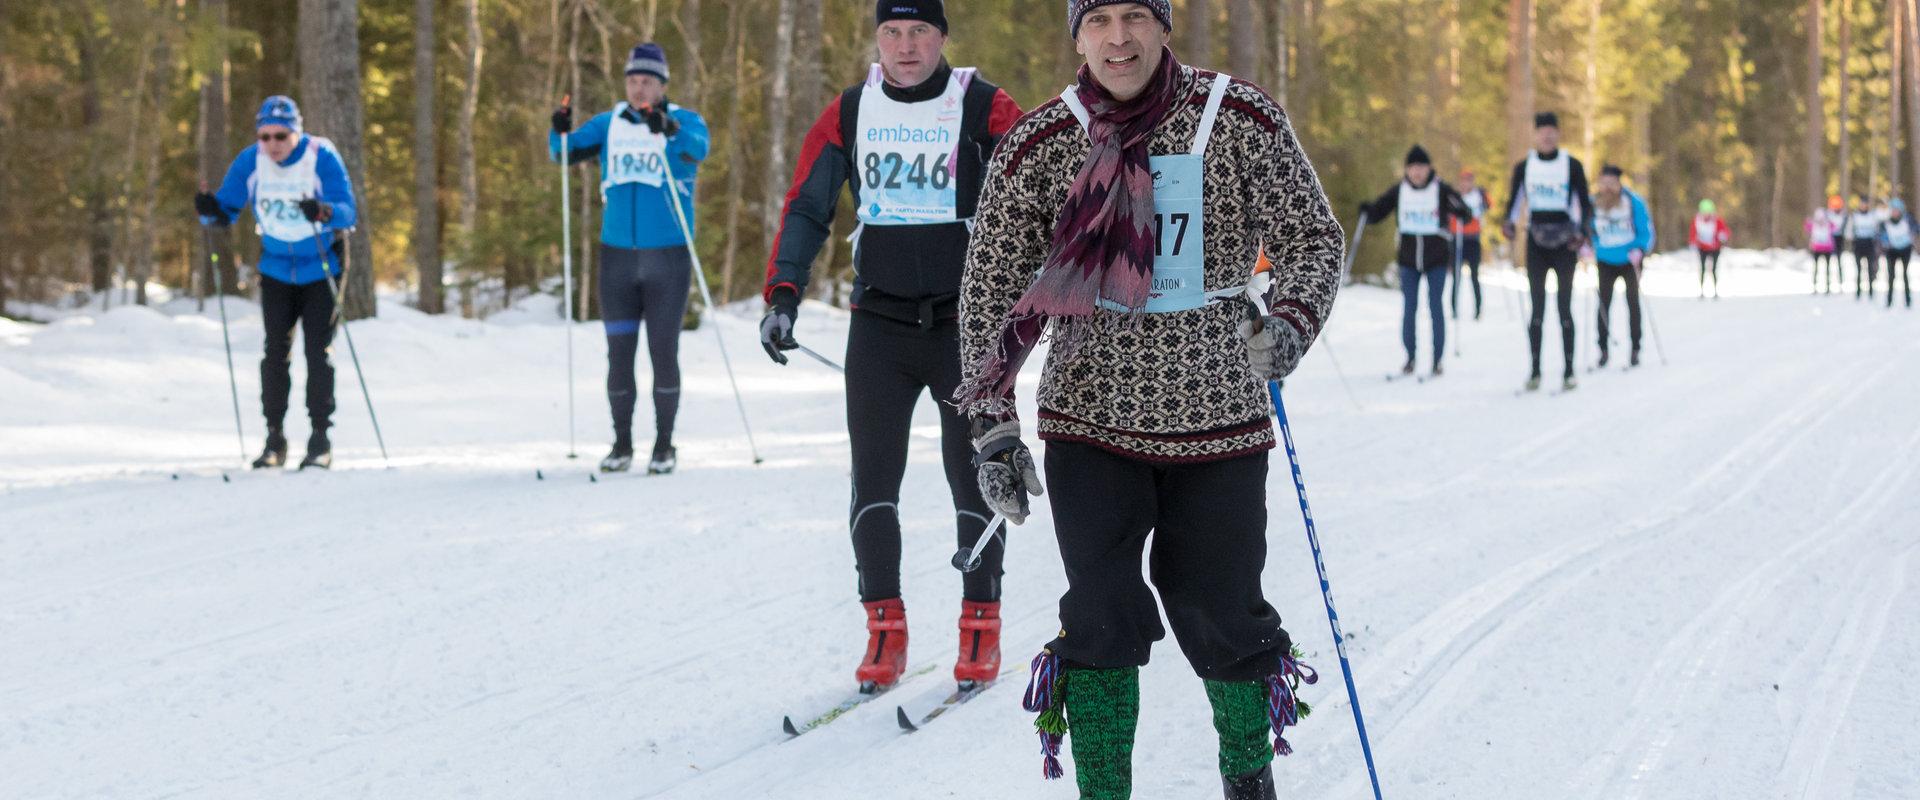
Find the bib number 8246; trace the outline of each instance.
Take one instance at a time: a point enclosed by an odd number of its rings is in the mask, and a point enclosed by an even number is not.
[[[937,156],[929,170],[926,153],[917,155],[910,166],[900,153],[868,153],[864,160],[864,171],[865,185],[869,190],[886,189],[901,189],[909,185],[922,189],[930,187],[936,190],[946,190],[953,180],[948,155]]]

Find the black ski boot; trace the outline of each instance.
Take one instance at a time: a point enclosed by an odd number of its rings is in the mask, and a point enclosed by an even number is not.
[[[1415,364],[1413,359],[1409,358],[1400,372],[1401,375],[1406,376],[1412,376],[1415,372]]]
[[[288,443],[280,427],[269,427],[265,448],[262,453],[250,466],[254,469],[277,468],[285,465],[288,449]]]
[[[1603,369],[1608,365],[1610,355],[1607,349],[1602,349],[1599,354],[1597,365],[1597,368]]]
[[[648,467],[648,475],[662,475],[672,473],[677,465],[677,449],[670,444],[656,443]]]
[[[633,452],[631,444],[627,442],[617,441],[613,446],[610,452],[599,464],[600,472],[607,473],[626,472],[630,468],[633,458]]]
[[[1640,355],[1639,350],[1636,348],[1631,351],[1629,365],[1631,367],[1637,367],[1640,363]]]
[[[308,468],[330,469],[331,461],[331,453],[330,442],[324,428],[317,428],[311,435],[307,444],[307,452],[300,464],[300,469],[304,470]]]
[[[1277,796],[1271,764],[1269,763],[1258,770],[1243,775],[1223,778],[1224,797],[1228,800],[1276,800]]]
[[[1441,377],[1444,373],[1442,363],[1436,359],[1433,363],[1429,378],[1434,378]]]

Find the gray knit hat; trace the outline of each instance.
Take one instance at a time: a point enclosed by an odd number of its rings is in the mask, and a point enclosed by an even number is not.
[[[1173,30],[1171,0],[1068,0],[1067,7],[1070,36],[1076,38],[1084,16],[1094,8],[1131,2],[1138,2],[1148,7],[1168,31]]]
[[[664,83],[669,80],[670,72],[665,51],[659,44],[650,42],[637,45],[631,52],[625,71],[626,75],[641,74],[652,74]]]

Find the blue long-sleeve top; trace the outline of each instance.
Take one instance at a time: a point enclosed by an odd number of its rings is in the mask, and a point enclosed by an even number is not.
[[[644,249],[681,246],[687,244],[669,205],[669,188],[665,183],[658,187],[632,182],[606,188],[600,237],[602,244],[623,248]],[[681,199],[681,208],[689,229],[694,229],[694,186],[700,163],[708,156],[710,143],[708,127],[702,116],[692,110],[669,104],[668,111],[680,125],[678,132],[667,140],[667,163]],[[607,167],[605,147],[614,110],[595,115],[572,132],[568,144],[568,164],[595,158],[603,174]],[[557,161],[560,156],[561,135],[549,131],[549,156]],[[630,121],[639,121],[638,113],[627,109]]]
[[[1600,213],[1597,209],[1595,214],[1596,236],[1594,240],[1596,259],[1602,263],[1623,265],[1631,262],[1630,253],[1636,249],[1644,254],[1652,251],[1656,241],[1656,232],[1646,204],[1633,190],[1622,188],[1622,198],[1630,204],[1634,238],[1627,244],[1611,247],[1601,246],[1597,232]]]
[[[286,159],[276,162],[283,167],[293,165],[312,152],[320,188],[318,200],[332,207],[332,217],[322,225],[317,248],[313,238],[288,241],[261,234],[262,252],[257,270],[263,275],[286,283],[305,284],[324,280],[320,267],[322,250],[331,252],[335,231],[351,229],[357,220],[356,202],[350,179],[338,152],[329,140],[304,134]],[[242,150],[231,164],[215,196],[230,221],[238,218],[240,212],[255,205],[255,181],[259,147],[257,143]],[[326,271],[337,276],[341,272],[338,258],[329,256]]]

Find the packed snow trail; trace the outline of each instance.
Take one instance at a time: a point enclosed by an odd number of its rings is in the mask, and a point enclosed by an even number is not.
[[[605,438],[604,337],[577,332],[580,460],[566,460],[563,328],[532,307],[481,322],[423,317],[390,302],[355,330],[394,460],[382,466],[363,409],[342,394],[332,473],[247,473],[236,461],[217,317],[181,305],[65,315],[52,325],[0,324],[0,629],[0,767],[10,796],[963,797],[1073,797],[1072,780],[1042,783],[1030,716],[1018,707],[1028,657],[1052,635],[1062,579],[1047,504],[1010,533],[1002,680],[910,736],[896,727],[895,705],[949,688],[960,587],[933,406],[920,405],[902,503],[912,668],[935,668],[825,727],[789,742],[778,718],[843,696],[865,640],[846,538],[847,443],[839,374],[803,358],[784,368],[743,356],[735,364],[767,463],[753,467],[710,333],[686,335],[678,474],[587,479]],[[1329,329],[1365,411],[1356,410],[1319,352],[1287,383],[1288,405],[1388,797],[1905,797],[1920,780],[1920,628],[1920,405],[1920,313],[1806,292],[1803,255],[1728,252],[1722,301],[1698,301],[1690,254],[1652,259],[1647,298],[1672,365],[1660,366],[1649,325],[1642,368],[1580,372],[1581,388],[1565,396],[1512,396],[1526,373],[1523,278],[1488,266],[1485,318],[1453,326],[1464,352],[1438,381],[1382,383],[1375,376],[1400,364],[1398,293],[1358,286],[1345,292]],[[1169,640],[1143,672],[1136,797],[1217,798],[1213,733],[1201,687]],[[1282,453],[1270,471],[1268,595],[1323,676],[1337,670]],[[1357,798],[1369,795],[1343,689],[1326,679],[1303,696],[1316,707],[1276,770],[1282,796]],[[258,447],[258,310],[238,303],[234,326],[249,447]],[[799,341],[831,357],[844,351],[845,314],[810,304],[799,318]],[[750,354],[753,317],[739,313],[719,323]],[[1616,363],[1625,360],[1625,308],[1615,303]],[[1583,299],[1578,335],[1594,335]]]

